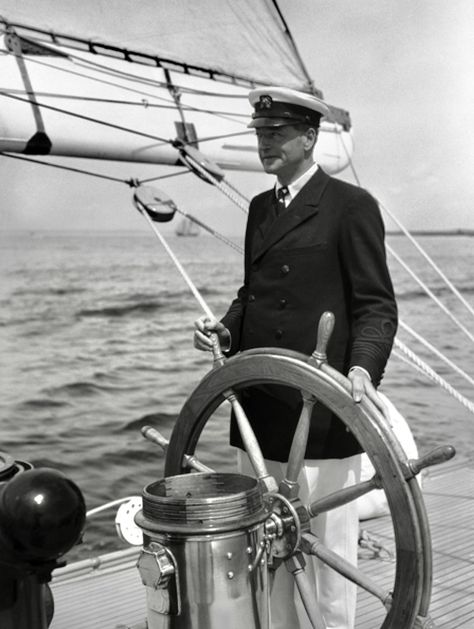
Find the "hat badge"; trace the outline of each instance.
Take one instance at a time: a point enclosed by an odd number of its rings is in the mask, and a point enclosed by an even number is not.
[[[273,101],[272,97],[267,94],[265,94],[260,96],[259,103],[259,109],[271,109]]]

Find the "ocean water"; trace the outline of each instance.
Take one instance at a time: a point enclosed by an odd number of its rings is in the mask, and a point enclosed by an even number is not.
[[[140,426],[151,424],[168,437],[182,405],[211,365],[209,355],[195,351],[192,345],[193,320],[201,314],[200,307],[152,233],[95,232],[26,232],[5,234],[1,237],[0,338],[1,348],[0,449],[18,459],[61,469],[83,489],[88,509],[125,495],[139,495],[143,486],[162,476],[163,452],[140,435]],[[474,456],[474,416],[454,398],[397,358],[391,357],[382,388],[409,421],[421,454],[442,443],[455,445],[460,459]],[[401,318],[473,378],[474,358],[472,342],[423,292],[416,282],[389,256]],[[237,252],[211,237],[181,238],[172,235],[168,241],[215,314],[222,315],[241,281],[243,261]],[[420,242],[471,304],[474,293],[474,240],[466,236],[420,237]],[[404,237],[388,236],[388,242],[474,335],[474,320]],[[198,451],[202,461],[222,471],[232,469],[235,462],[227,444],[228,414],[222,409],[208,425]],[[77,557],[124,546],[115,536],[112,513],[96,517],[86,531],[83,544],[72,552]],[[418,354],[463,395],[474,401],[473,387],[401,329],[399,338]]]

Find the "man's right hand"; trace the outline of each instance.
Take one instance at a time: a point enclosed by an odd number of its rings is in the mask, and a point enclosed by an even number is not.
[[[203,315],[194,322],[195,329],[194,336],[194,347],[202,351],[212,351],[212,345],[211,334],[216,333],[223,351],[230,349],[230,332],[222,323],[213,318],[209,318],[207,315]]]

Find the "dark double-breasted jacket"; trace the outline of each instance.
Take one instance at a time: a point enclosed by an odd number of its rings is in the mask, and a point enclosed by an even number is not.
[[[380,382],[392,345],[397,326],[397,310],[392,284],[386,264],[383,224],[378,206],[372,196],[364,190],[330,177],[319,167],[282,214],[275,218],[273,189],[258,195],[251,201],[246,232],[244,282],[222,321],[232,334],[231,353],[257,347],[287,348],[309,355],[315,349],[319,317],[327,309],[335,314],[335,328],[328,347],[328,362],[346,375],[351,366],[358,365],[368,370],[375,386]],[[278,385],[260,385],[241,392],[241,400],[266,458],[286,462],[302,404],[300,392]],[[306,458],[343,458],[361,451],[359,444],[338,418],[318,402],[313,409]],[[243,447],[233,419],[231,425],[231,444]]]

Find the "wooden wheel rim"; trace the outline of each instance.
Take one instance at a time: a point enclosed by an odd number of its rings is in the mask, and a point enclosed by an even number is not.
[[[185,454],[193,454],[200,435],[209,417],[224,400],[223,393],[233,388],[238,390],[258,384],[281,384],[309,392],[336,414],[351,430],[368,455],[382,482],[387,498],[394,530],[396,550],[396,568],[392,604],[380,629],[410,629],[414,624],[422,597],[429,596],[431,580],[424,573],[424,567],[430,563],[425,556],[429,547],[422,537],[427,531],[424,507],[420,492],[412,491],[413,481],[406,482],[403,471],[403,463],[400,459],[400,448],[394,445],[393,437],[377,416],[369,404],[363,401],[359,404],[354,403],[351,397],[333,377],[308,363],[308,357],[288,350],[265,349],[243,352],[207,374],[185,403],[179,415],[168,446],[165,464],[165,476],[180,474],[185,471],[181,463]]]

